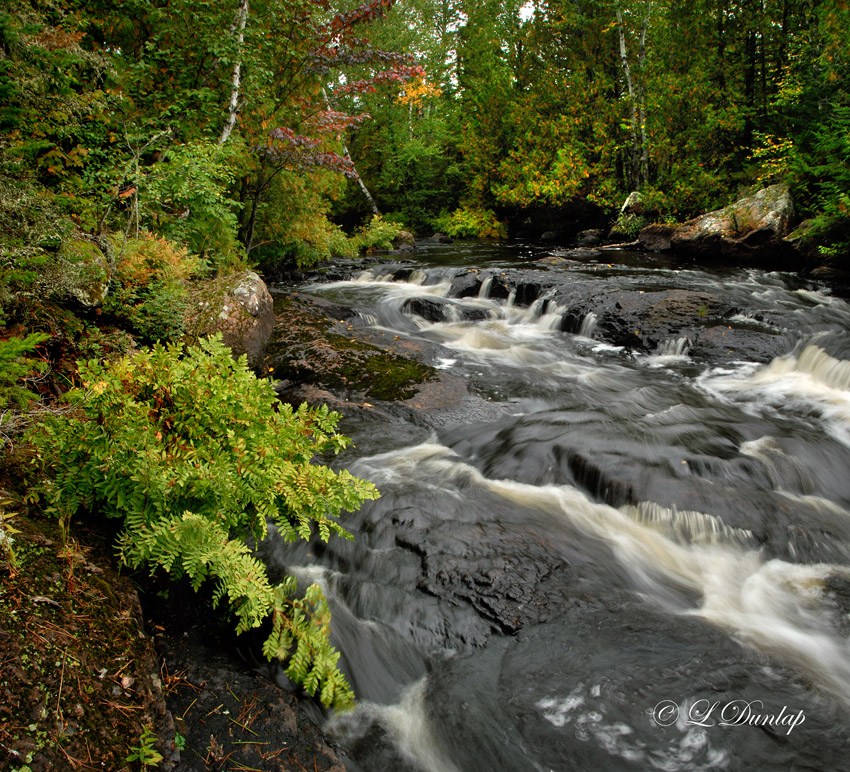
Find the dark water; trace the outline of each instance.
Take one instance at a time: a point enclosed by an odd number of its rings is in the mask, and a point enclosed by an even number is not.
[[[336,641],[360,703],[355,713],[331,718],[329,727],[349,754],[351,770],[489,771],[494,770],[850,770],[850,306],[823,288],[788,275],[747,270],[679,270],[641,256],[610,254],[610,263],[566,264],[562,278],[605,287],[710,291],[736,309],[729,327],[769,330],[785,349],[771,363],[694,361],[683,338],[664,341],[655,352],[638,354],[594,339],[594,318],[587,317],[578,335],[559,330],[565,309],[545,299],[520,307],[513,298],[472,297],[451,301],[459,310],[482,309],[478,321],[428,322],[400,309],[410,297],[444,298],[459,267],[520,268],[541,255],[532,247],[442,246],[420,254],[420,270],[399,281],[379,268],[352,281],[306,289],[356,307],[368,323],[442,345],[433,363],[463,377],[493,405],[487,421],[454,420],[431,430],[363,421],[342,427],[360,446],[345,459],[352,471],[377,483],[383,497],[345,520],[356,541],[324,545],[269,544],[268,561],[324,586],[332,601]]]

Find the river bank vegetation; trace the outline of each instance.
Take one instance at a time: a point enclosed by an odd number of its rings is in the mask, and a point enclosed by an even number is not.
[[[241,364],[228,371],[222,347],[213,341],[179,356],[193,287],[253,268],[269,274],[398,245],[401,231],[478,238],[535,237],[554,232],[567,242],[584,228],[609,228],[628,193],[639,190],[643,204],[625,237],[651,222],[680,222],[770,184],[789,186],[801,226],[823,259],[846,269],[850,223],[850,10],[841,0],[595,0],[577,3],[564,0],[375,0],[362,4],[315,0],[9,0],[0,11],[0,440],[4,459],[0,562],[15,572],[15,523],[28,505],[52,506],[66,530],[71,514],[123,514],[123,560],[187,574],[196,584],[212,573],[243,629],[274,618],[265,653],[283,657],[295,646],[289,674],[338,707],[351,700],[327,643],[327,610],[319,596],[307,598],[320,640],[301,627],[305,607],[265,581],[248,587],[237,576],[250,562],[243,530],[261,538],[267,515],[305,537],[312,521],[323,536],[346,533],[325,515],[356,507],[375,490],[349,476],[325,478],[310,461],[317,454],[345,446],[326,411],[286,412],[273,407],[274,395]],[[232,454],[215,460],[193,445],[200,417],[174,408],[183,388],[197,389],[192,404],[216,403],[209,420],[236,421],[248,434],[230,437]],[[253,497],[285,465],[293,485],[271,503]],[[238,478],[256,462],[259,488],[237,494],[223,483]],[[149,497],[177,487],[183,492],[153,511]],[[224,502],[233,510],[224,524],[204,517]],[[228,374],[228,384],[200,379],[209,368]],[[283,445],[268,437],[271,428],[292,434]],[[176,346],[131,355],[158,341]],[[251,394],[255,412],[236,419]],[[263,457],[245,460],[246,446]],[[133,467],[133,453],[150,466]],[[129,456],[117,465],[116,446]]]

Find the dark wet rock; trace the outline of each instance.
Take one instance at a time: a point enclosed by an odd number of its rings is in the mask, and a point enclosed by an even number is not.
[[[187,327],[190,337],[198,338],[217,333],[222,333],[224,343],[232,349],[234,357],[246,353],[250,367],[259,366],[274,325],[273,303],[268,288],[258,274],[248,271],[198,284],[192,291],[189,310],[187,316]]]
[[[600,229],[588,229],[578,232],[576,239],[576,246],[585,248],[598,246],[601,244],[604,237],[604,231]]]
[[[721,318],[729,309],[717,295],[687,290],[667,290],[647,292],[635,290],[611,291],[583,297],[580,288],[561,288],[555,296],[558,303],[567,306],[561,328],[569,332],[578,332],[586,316],[593,312],[597,318],[595,338],[616,345],[650,352],[666,340],[690,334],[697,328]]]
[[[167,700],[170,711],[175,717],[176,729],[186,741],[175,772],[204,772],[211,769],[231,768],[288,772],[297,768],[330,772],[345,772],[345,764],[324,735],[305,713],[293,694],[277,686],[267,673],[252,672],[221,652],[211,648],[196,634],[188,638],[160,635],[156,641],[163,652],[170,673],[179,674],[171,685]]]
[[[814,278],[830,282],[836,282],[846,284],[850,281],[850,269],[829,265],[822,265],[812,270],[810,275]]]
[[[519,281],[515,286],[515,304],[521,306],[528,306],[543,295],[552,285],[543,281]]]
[[[485,281],[491,279],[486,297],[504,299],[510,295],[508,272],[481,271],[475,268],[454,275],[447,296],[455,298],[478,297]]]
[[[692,358],[712,363],[733,360],[767,363],[776,357],[787,353],[794,344],[779,332],[774,333],[740,328],[722,324],[700,330],[693,338],[690,353]]]
[[[427,241],[434,243],[441,243],[446,244],[453,243],[453,239],[444,233],[440,232],[435,232]]]
[[[449,297],[463,298],[466,297],[477,297],[484,279],[482,272],[475,270],[470,270],[453,276],[450,288],[448,292]]]
[[[700,216],[680,225],[652,225],[642,229],[638,237],[639,242],[647,249],[656,250],[670,249],[687,256],[714,258],[722,257],[748,261],[770,260],[772,265],[789,262],[798,254],[787,240],[795,215],[794,205],[786,185],[775,185],[743,198],[726,207]]]
[[[596,260],[601,257],[603,253],[597,249],[580,247],[576,248],[560,250],[557,254],[547,256],[535,261],[541,264],[551,266],[560,266],[580,262]]]
[[[673,235],[679,226],[670,224],[652,224],[643,228],[638,236],[638,240],[642,247],[650,251],[666,251],[671,249]]]
[[[438,322],[445,321],[451,317],[452,304],[443,298],[419,297],[414,297],[405,301],[402,307],[403,312],[415,314],[430,322]]]
[[[553,574],[565,569],[565,564],[533,535],[482,534],[481,524],[451,523],[451,532],[458,545],[477,545],[474,550],[446,550],[435,545],[433,534],[412,529],[405,533],[401,546],[420,555],[422,562],[422,577],[419,584],[420,589],[452,605],[465,604],[471,606],[495,633],[513,634],[527,625],[540,622],[548,616],[550,603],[560,601],[561,594],[558,590],[552,598],[547,597],[547,581]]]

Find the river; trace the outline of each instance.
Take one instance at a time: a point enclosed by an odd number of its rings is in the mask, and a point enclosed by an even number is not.
[[[606,262],[559,259],[536,298],[509,290],[502,278],[529,271],[548,251],[536,246],[436,245],[420,249],[414,270],[376,266],[347,280],[301,288],[357,309],[363,323],[433,345],[432,365],[465,379],[484,408],[428,426],[354,420],[341,427],[358,445],[342,461],[352,472],[375,482],[383,497],[344,519],[355,541],[294,545],[272,540],[265,553],[269,563],[324,586],[333,610],[334,639],[359,701],[355,712],[330,718],[327,726],[345,750],[351,772],[510,772],[522,770],[850,770],[850,304],[795,276],[749,269],[680,267],[638,254],[606,252]],[[610,333],[613,318],[602,313],[612,296],[701,297],[723,299],[710,329],[628,347]],[[483,279],[462,297],[451,297],[474,266]],[[437,320],[413,312],[412,298],[440,308]],[[574,300],[597,297],[598,314]]]

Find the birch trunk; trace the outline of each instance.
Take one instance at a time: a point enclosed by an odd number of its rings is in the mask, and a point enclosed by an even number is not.
[[[648,145],[646,127],[645,92],[643,84],[643,77],[645,73],[646,53],[646,40],[651,10],[651,0],[647,0],[639,38],[638,62],[641,78],[637,85],[632,73],[627,49],[622,9],[616,8],[616,16],[618,28],[621,65],[626,83],[630,104],[630,130],[632,147],[631,156],[631,173],[635,187],[639,188],[648,181],[649,175]]]
[[[641,145],[640,162],[641,183],[646,184],[649,180],[649,166],[645,100],[646,60],[646,38],[650,19],[651,7],[651,0],[647,0],[639,41],[639,63],[641,75],[641,79],[638,91],[638,112],[640,124]]]
[[[223,145],[230,136],[238,118],[241,80],[242,52],[244,41],[244,34],[249,8],[249,0],[240,0],[236,16],[230,30],[230,36],[237,35],[237,51],[231,78],[231,92],[227,117],[218,144]]]
[[[636,95],[627,50],[623,17],[621,9],[617,7],[616,14],[618,28],[621,65],[626,83],[629,98],[630,110],[630,131],[631,137],[630,168],[630,176],[635,177],[636,167],[635,158],[638,141],[637,127],[638,121]]]
[[[354,177],[361,191],[368,202],[372,210],[375,215],[380,215],[380,211],[374,199],[366,186],[357,170],[345,141],[340,137],[342,143],[342,147],[345,159],[349,162],[353,171]],[[326,109],[330,110],[331,108],[326,89],[322,86],[322,94]]]

